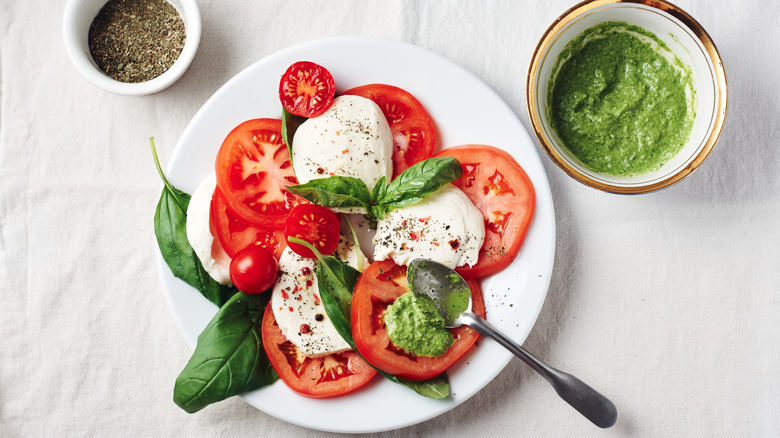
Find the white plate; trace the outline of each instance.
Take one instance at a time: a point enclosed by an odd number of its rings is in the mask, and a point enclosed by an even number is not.
[[[519,256],[508,269],[482,282],[488,320],[521,344],[532,328],[546,296],[553,264],[555,241],[555,222],[550,188],[538,154],[529,136],[513,112],[494,91],[462,67],[418,47],[393,41],[359,37],[340,37],[313,41],[286,49],[262,59],[231,79],[206,102],[186,128],[175,148],[167,173],[172,185],[191,194],[203,178],[213,171],[217,151],[228,132],[245,120],[261,117],[282,117],[277,94],[280,76],[293,61],[308,60],[323,65],[334,75],[338,91],[369,83],[386,83],[402,87],[416,96],[431,114],[438,131],[437,149],[469,143],[490,144],[507,150],[523,167],[534,184],[536,195],[535,214]],[[423,397],[404,387],[378,377],[368,387],[347,396],[332,399],[316,400],[296,395],[280,381],[242,396],[247,402],[266,413],[291,423],[318,430],[349,433],[383,431],[412,425],[446,412],[469,398],[493,379],[513,356],[492,340],[482,340],[474,351],[450,372],[452,396],[444,400],[434,400]],[[158,266],[161,273],[165,296],[174,318],[188,345],[194,349],[197,337],[218,309],[194,289],[174,277],[158,252]]]

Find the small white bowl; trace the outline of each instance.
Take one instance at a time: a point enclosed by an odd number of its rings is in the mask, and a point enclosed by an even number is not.
[[[611,193],[634,194],[651,192],[674,184],[695,170],[709,154],[717,140],[724,122],[727,104],[727,83],[720,55],[708,34],[692,17],[677,7],[663,0],[589,0],[576,5],[556,20],[540,40],[530,64],[527,83],[527,101],[530,117],[535,134],[551,159],[569,175],[584,184]],[[566,149],[548,121],[548,86],[556,59],[567,44],[589,28],[607,21],[622,21],[645,29],[664,42],[677,57],[690,68],[696,96],[696,114],[688,143],[670,160],[659,169],[650,173],[628,177],[610,175],[590,170]]]
[[[102,7],[106,4],[109,0],[69,0],[65,8],[63,23],[63,36],[67,53],[73,63],[82,75],[94,85],[104,90],[115,94],[140,96],[155,93],[168,87],[181,77],[188,67],[195,56],[201,35],[201,20],[200,11],[196,0],[166,0],[174,6],[181,16],[185,25],[186,39],[184,47],[179,57],[169,69],[159,76],[148,81],[137,83],[127,83],[115,80],[99,69],[92,57],[89,49],[88,36],[90,25]]]

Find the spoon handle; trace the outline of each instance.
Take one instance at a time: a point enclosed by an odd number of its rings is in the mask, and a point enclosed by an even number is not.
[[[482,335],[493,339],[513,353],[546,379],[554,388],[559,395],[563,399],[583,415],[596,425],[602,428],[609,428],[616,423],[618,415],[617,409],[611,401],[577,378],[569,374],[558,370],[546,364],[534,356],[518,344],[496,329],[484,319],[470,312],[464,312],[458,319],[473,328]]]

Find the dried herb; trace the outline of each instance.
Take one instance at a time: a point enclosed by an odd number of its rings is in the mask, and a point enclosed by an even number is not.
[[[134,83],[148,81],[162,74],[169,69],[178,58],[184,46],[186,38],[184,23],[179,13],[171,4],[164,0],[109,0],[101,9],[91,24],[89,32],[89,45],[92,56],[99,68],[109,76],[121,82]]]

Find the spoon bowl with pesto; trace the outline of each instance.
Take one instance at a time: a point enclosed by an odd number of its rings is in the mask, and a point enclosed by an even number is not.
[[[491,338],[517,356],[548,381],[563,399],[592,422],[602,428],[609,428],[616,423],[618,415],[617,409],[611,401],[577,378],[567,373],[558,370],[546,364],[534,356],[517,343],[499,331],[483,318],[471,311],[472,302],[470,289],[467,283],[458,273],[444,265],[427,259],[418,258],[411,262],[407,272],[410,288],[413,294],[428,298],[435,305],[442,317],[447,328],[452,328],[467,325],[475,330],[483,336]]]
[[[531,61],[527,84],[527,100],[530,118],[536,135],[549,157],[563,170],[581,183],[607,192],[623,194],[647,193],[670,186],[693,172],[709,154],[717,141],[725,119],[727,92],[725,73],[716,47],[699,23],[679,8],[664,1],[591,0],[580,3],[559,17],[542,37]]]

